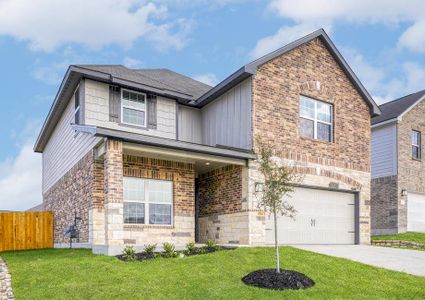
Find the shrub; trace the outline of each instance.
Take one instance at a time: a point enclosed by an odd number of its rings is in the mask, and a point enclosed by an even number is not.
[[[206,248],[210,251],[216,250],[216,242],[214,240],[208,239],[206,242]]]
[[[164,256],[165,257],[175,257],[179,254],[175,251],[175,246],[173,244],[165,242],[164,244],[163,242]]]
[[[128,261],[136,261],[137,259],[135,250],[133,246],[127,245],[126,245],[123,250],[123,255],[125,260]]]
[[[154,256],[155,253],[154,252],[156,248],[157,245],[155,244],[148,244],[144,246],[144,248],[143,252],[148,256]]]
[[[192,243],[188,243],[186,246],[186,251],[184,251],[188,254],[196,254],[198,249],[196,248],[195,243],[191,242]]]

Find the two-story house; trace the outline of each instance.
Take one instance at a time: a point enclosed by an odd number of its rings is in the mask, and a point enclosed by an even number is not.
[[[273,220],[257,207],[256,189],[262,182],[255,159],[256,137],[260,136],[275,147],[275,158],[285,164],[295,164],[304,179],[290,200],[298,212],[295,220],[279,217],[280,243],[303,243],[342,244],[370,243],[370,163],[371,117],[380,114],[379,109],[324,31],[319,30],[242,67],[213,88],[166,69],[137,70],[118,66],[90,65],[72,65],[67,71],[35,146],[35,151],[43,153],[43,190],[44,208],[55,213],[55,242],[66,242],[62,234],[73,221],[74,211],[82,219],[79,223],[81,241],[87,243],[95,253],[115,254],[121,252],[125,244],[140,246],[150,243],[170,242],[181,245],[195,240],[201,242],[211,238],[222,244],[238,244],[261,245],[273,243]]]
[[[423,140],[422,136],[425,132],[425,90],[423,90],[381,105],[382,115],[372,118],[372,201],[371,205],[372,225],[372,235],[400,233],[410,231],[425,232],[425,164],[422,150]]]

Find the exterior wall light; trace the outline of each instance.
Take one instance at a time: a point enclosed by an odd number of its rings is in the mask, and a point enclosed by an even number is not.
[[[255,185],[255,191],[256,193],[260,192],[263,192],[264,190],[264,184],[259,182],[256,182]]]
[[[408,194],[407,190],[405,189],[404,188],[401,192],[401,196],[407,196]]]

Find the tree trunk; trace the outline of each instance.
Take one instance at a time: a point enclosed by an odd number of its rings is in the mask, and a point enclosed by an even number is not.
[[[275,208],[273,212],[274,214],[274,223],[275,239],[275,243],[276,267],[276,272],[279,273],[280,273],[280,266],[279,257],[278,240],[277,223],[277,217],[276,210]]]

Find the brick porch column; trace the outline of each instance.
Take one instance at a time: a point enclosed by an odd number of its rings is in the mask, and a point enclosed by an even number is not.
[[[123,145],[121,141],[107,139],[106,144],[106,150],[104,162],[104,176],[105,198],[105,243],[108,247],[108,254],[116,254],[121,252],[124,244],[123,227]]]

